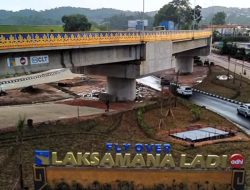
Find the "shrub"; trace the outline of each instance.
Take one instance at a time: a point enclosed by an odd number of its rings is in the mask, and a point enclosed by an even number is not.
[[[192,121],[195,122],[200,120],[201,118],[201,108],[197,106],[193,105],[195,106],[192,106],[191,110],[192,116]]]
[[[145,124],[144,118],[145,108],[143,107],[141,108],[139,108],[137,112],[137,119],[138,125],[148,137],[152,137],[154,136],[156,132],[154,128],[150,127],[146,122]]]

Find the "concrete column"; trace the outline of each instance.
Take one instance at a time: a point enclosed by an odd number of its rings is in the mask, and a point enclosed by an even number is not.
[[[187,56],[177,56],[176,59],[176,64],[175,71],[178,72],[179,70],[180,74],[189,74],[193,72],[193,57]]]
[[[134,79],[116,78],[114,77],[109,77],[107,78],[108,86],[108,93],[114,96],[115,96],[117,101],[134,101],[136,97],[136,80]]]

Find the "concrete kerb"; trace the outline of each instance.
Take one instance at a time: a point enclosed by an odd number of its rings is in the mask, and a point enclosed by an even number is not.
[[[234,100],[221,96],[211,93],[209,93],[205,91],[200,90],[193,88],[193,91],[199,93],[214,97],[218,98],[219,99],[220,99],[233,103],[240,105],[243,105],[243,103],[238,101]],[[171,83],[171,85],[175,85],[179,87],[181,85],[176,85],[176,83]]]
[[[243,105],[243,103],[235,100],[230,99],[225,97],[210,93],[200,90],[193,88],[193,91],[203,94],[205,94],[209,96],[215,97],[219,99],[220,99],[233,103],[240,105]]]
[[[234,122],[229,119],[218,113],[217,114],[223,117],[228,121],[232,123],[237,126],[240,130],[248,136],[250,137],[250,130],[245,128]]]
[[[204,108],[213,112],[219,115],[228,121],[232,123],[238,127],[241,131],[250,137],[250,130],[243,127],[238,124],[237,124],[228,118],[224,116],[224,115],[217,112],[217,111],[210,107],[204,107]]]
[[[239,125],[227,119],[229,121],[233,123],[234,124],[247,135],[250,137],[250,130],[246,129],[247,128],[242,127]]]

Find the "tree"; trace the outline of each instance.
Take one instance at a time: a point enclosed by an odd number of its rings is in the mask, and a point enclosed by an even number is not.
[[[202,7],[198,5],[193,9],[194,13],[193,16],[194,24],[194,28],[197,29],[198,29],[198,25],[201,20],[202,20],[202,16],[201,11]]]
[[[172,21],[177,25],[179,29],[190,29],[192,25],[193,20],[195,20],[197,25],[199,23],[202,17],[201,16],[201,8],[200,6],[196,6],[194,12],[194,8],[193,10],[190,5],[189,0],[172,0],[171,2],[163,6],[158,12],[155,16],[155,20],[154,25],[157,26],[163,21]]]
[[[109,18],[104,19],[104,23],[108,23],[111,29],[126,30],[128,27],[128,20],[134,20],[134,17],[132,16],[126,16],[125,14],[121,14],[119,15],[115,15]]]
[[[83,15],[77,14],[73,15],[63,16],[62,18],[62,22],[64,23],[63,27],[65,32],[72,31],[86,31],[90,30],[91,26],[91,23],[89,23],[87,18]]]
[[[212,20],[212,24],[215,25],[222,25],[226,23],[226,13],[224,12],[218,12],[213,16]]]
[[[153,17],[151,17],[146,14],[145,14],[142,16],[142,13],[137,12],[135,15],[127,15],[123,13],[121,14],[115,15],[109,18],[104,19],[104,22],[102,23],[108,23],[108,27],[111,29],[120,30],[127,30],[128,26],[128,21],[131,20],[141,20],[142,17],[147,20],[149,25],[147,28],[152,28],[153,24]]]

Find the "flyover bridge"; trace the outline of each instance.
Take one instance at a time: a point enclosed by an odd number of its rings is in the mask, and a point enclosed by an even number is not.
[[[193,56],[202,55],[204,56],[210,54],[211,36],[211,31],[205,30],[190,31],[186,30],[184,31],[154,31],[132,32],[115,31],[109,32],[77,32],[55,33],[0,33],[0,75],[41,72],[46,70],[62,68],[70,68],[75,72],[86,74],[94,74],[107,76],[108,85],[106,90],[117,98],[117,100],[133,100],[135,97],[135,79],[146,75],[172,68],[175,68],[182,73],[192,73],[193,69]]]
[[[10,49],[29,48],[36,48],[55,47],[76,46],[93,45],[110,44],[133,43],[151,42],[160,41],[181,41],[198,39],[211,37],[211,31],[183,31],[179,30],[177,31],[158,31],[154,32],[150,31],[140,32],[79,32],[57,33],[18,33],[0,34],[0,52],[4,52],[2,50]]]

